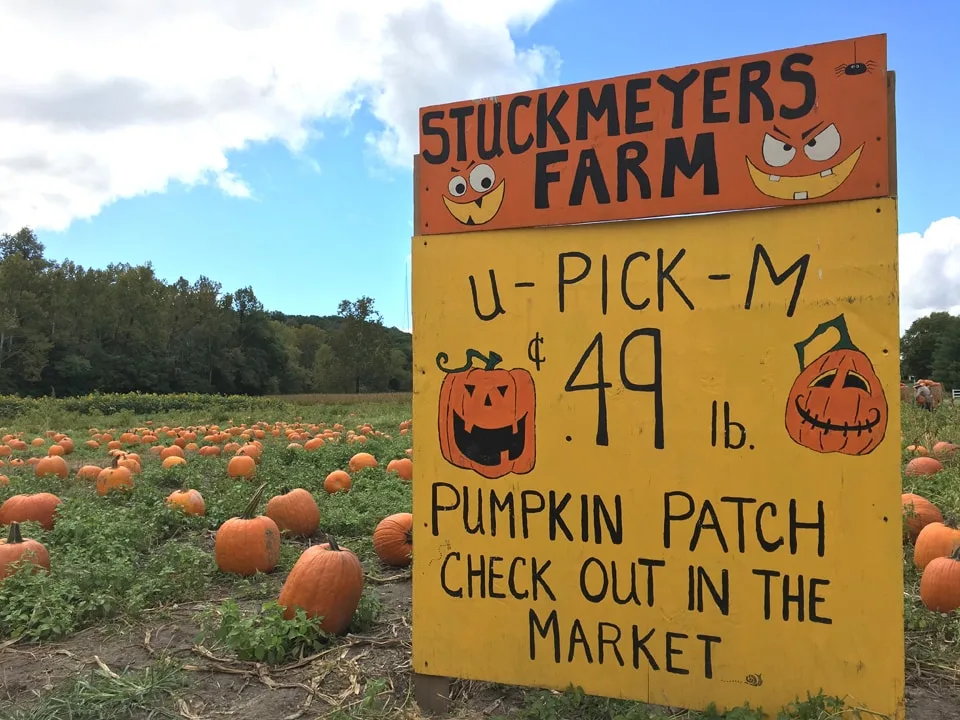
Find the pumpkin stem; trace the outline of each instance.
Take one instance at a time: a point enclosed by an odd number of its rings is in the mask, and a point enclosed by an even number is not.
[[[491,350],[487,356],[474,349],[468,349],[466,352],[466,361],[465,365],[459,368],[451,369],[444,366],[449,360],[449,356],[444,352],[440,352],[436,357],[436,363],[438,368],[442,371],[449,374],[457,373],[466,371],[472,368],[474,360],[481,360],[484,364],[483,370],[493,370],[503,359],[499,354]]]
[[[957,515],[949,514],[945,516],[943,524],[947,527],[953,529],[957,529],[958,524],[958,520]]]
[[[267,483],[263,483],[256,490],[250,501],[241,514],[241,517],[245,519],[252,519],[257,506],[261,499]]]
[[[335,551],[338,552],[342,550],[334,538],[332,534],[328,534],[327,537],[329,546],[331,551]]]
[[[119,466],[119,462],[120,456],[121,455],[117,454],[113,456],[113,459],[111,463],[111,467],[116,470]]]
[[[23,543],[24,541],[22,536],[19,522],[11,522],[8,535],[7,542],[9,544],[14,544]]]
[[[953,550],[950,556],[953,560],[960,562],[960,545],[957,545]]]
[[[839,334],[839,339],[835,345],[831,348],[830,352],[841,350],[850,350],[857,351],[858,349],[853,343],[851,339],[844,315],[842,313],[833,319],[819,324],[810,336],[804,340],[794,344],[797,353],[801,372],[805,367],[805,351],[807,346],[825,332],[830,329],[835,329]]]
[[[291,488],[287,486],[282,486],[279,492],[280,495],[285,495],[291,492]]]

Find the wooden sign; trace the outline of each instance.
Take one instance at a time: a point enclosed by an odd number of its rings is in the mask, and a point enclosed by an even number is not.
[[[560,689],[576,684],[589,693],[699,709],[715,701],[720,711],[747,702],[770,713],[818,689],[880,716],[903,718],[904,665],[900,482],[897,233],[896,201],[886,198],[684,218],[417,237],[413,242],[414,419],[415,423],[413,665],[417,673]],[[853,89],[848,102],[804,137],[822,137],[834,121],[844,134],[833,162],[855,158],[850,187],[866,193],[865,175],[883,186],[883,145],[865,127],[881,121],[856,105],[869,99]],[[503,204],[504,223],[582,218],[587,206],[553,205],[540,216],[521,200],[534,198],[525,156],[508,156],[504,198],[519,186],[517,205]],[[819,142],[802,144],[784,165],[819,163]],[[808,50],[811,55],[854,61],[850,43]],[[688,188],[658,210],[703,204]],[[858,47],[857,63],[881,56],[876,39]],[[873,83],[872,75],[831,74],[829,80]],[[802,126],[775,121],[778,128],[803,141]],[[767,161],[786,159],[785,141],[767,152]],[[749,174],[730,182],[744,192],[753,185]],[[797,94],[770,101],[797,108]]]
[[[890,195],[888,132],[886,35],[876,35],[504,96],[422,108],[420,112],[420,154],[417,163],[418,235],[572,224],[881,197]]]

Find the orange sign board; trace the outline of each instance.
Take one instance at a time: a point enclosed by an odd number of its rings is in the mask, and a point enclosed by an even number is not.
[[[882,34],[504,96],[422,108],[420,112],[420,154],[418,158],[418,235],[597,222],[881,197],[889,195],[886,35]]]

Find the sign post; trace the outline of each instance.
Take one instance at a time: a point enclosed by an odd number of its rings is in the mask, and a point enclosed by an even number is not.
[[[416,673],[561,689],[573,683],[590,693],[690,708],[751,706],[772,710],[819,689],[875,712],[902,718],[904,676],[899,454],[897,208],[892,193],[885,36],[873,36],[623,78],[422,109],[413,258],[415,455],[413,660]]]

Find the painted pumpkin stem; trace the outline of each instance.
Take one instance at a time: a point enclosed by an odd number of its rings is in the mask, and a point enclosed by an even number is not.
[[[328,542],[331,551],[340,552],[341,548],[340,547],[334,538],[333,534],[328,534],[327,537]]]
[[[436,357],[436,363],[438,368],[442,371],[449,374],[462,372],[472,369],[474,360],[479,360],[484,363],[483,370],[493,370],[503,359],[499,354],[494,351],[490,350],[487,356],[474,349],[468,349],[466,352],[466,364],[459,368],[451,369],[445,366],[449,360],[449,356],[444,352],[440,352]]]
[[[24,541],[22,536],[19,522],[11,522],[7,539],[7,544],[16,544],[23,543]]]
[[[252,519],[254,516],[255,510],[261,499],[267,483],[263,483],[256,490],[250,501],[241,514],[241,517],[245,519]]]
[[[844,315],[842,313],[833,319],[819,324],[810,336],[794,345],[797,353],[801,372],[806,367],[805,358],[805,351],[808,345],[828,330],[835,329],[839,334],[839,338],[836,344],[831,348],[830,352],[841,350],[850,350],[857,351],[858,349],[853,343],[851,339]]]

